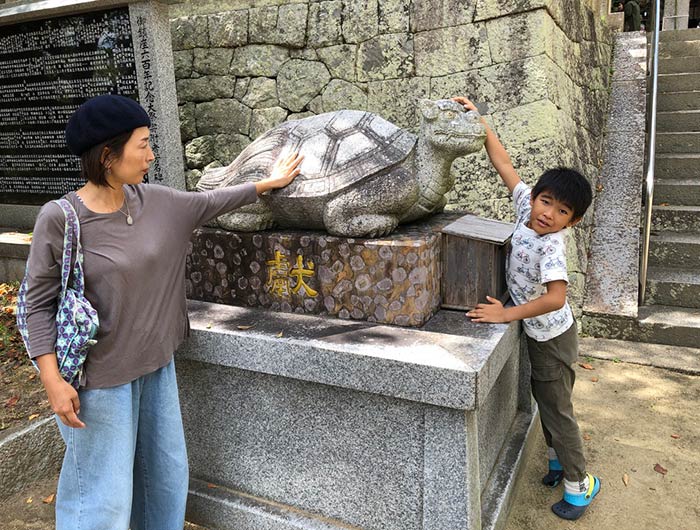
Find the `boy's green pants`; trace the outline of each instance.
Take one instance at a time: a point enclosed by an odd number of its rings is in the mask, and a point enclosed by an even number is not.
[[[550,447],[554,448],[564,471],[565,479],[572,481],[580,481],[585,478],[586,466],[580,432],[574,414],[572,402],[572,393],[575,380],[573,365],[578,356],[578,344],[576,322],[565,332],[559,336],[544,342],[538,342],[527,336],[528,351],[531,364],[531,380],[532,392],[538,406],[546,443]]]

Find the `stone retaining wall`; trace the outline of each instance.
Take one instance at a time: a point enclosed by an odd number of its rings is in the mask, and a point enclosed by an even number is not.
[[[588,0],[290,0],[184,2],[171,6],[172,38],[188,187],[192,188],[205,167],[229,164],[248,143],[266,130],[286,120],[343,108],[369,109],[407,129],[417,130],[416,100],[463,94],[488,104],[487,118],[509,151],[518,172],[530,184],[547,168],[562,164],[580,168],[595,187],[598,176],[608,96],[611,55],[611,33],[590,9]],[[468,210],[491,217],[512,220],[511,202],[484,152],[457,161],[453,167],[457,182],[448,207]],[[573,306],[581,307],[591,217],[573,231],[569,265]]]
[[[65,446],[57,427],[55,417],[50,417],[37,420],[22,429],[4,433],[0,437],[0,500],[4,500],[38,480],[58,475],[63,457]]]

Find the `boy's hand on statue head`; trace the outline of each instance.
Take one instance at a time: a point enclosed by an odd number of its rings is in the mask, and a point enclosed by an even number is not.
[[[469,111],[469,110],[478,112],[477,108],[476,107],[473,102],[471,102],[468,98],[461,96],[455,96],[457,97],[452,97],[451,100],[456,102],[464,106],[465,109]]]
[[[488,128],[488,125],[484,117],[480,115],[481,114],[474,103],[466,97],[461,96],[451,97],[451,100],[456,102],[464,107],[466,111],[474,111],[479,113],[480,117],[480,122]]]
[[[480,303],[472,310],[465,314],[475,322],[492,323],[503,323],[507,322],[505,310],[502,303],[498,299],[488,296],[486,296],[488,303]]]

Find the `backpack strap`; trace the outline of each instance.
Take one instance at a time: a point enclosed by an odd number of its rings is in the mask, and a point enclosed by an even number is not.
[[[72,246],[73,238],[76,238],[76,258],[73,267],[73,288],[77,291],[80,296],[84,296],[83,256],[80,240],[80,226],[77,214],[71,203],[66,198],[62,198],[55,201],[61,208],[65,215],[64,241],[62,263],[62,278],[61,297],[67,289],[71,270]]]

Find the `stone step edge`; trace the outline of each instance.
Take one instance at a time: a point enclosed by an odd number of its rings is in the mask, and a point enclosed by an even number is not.
[[[0,258],[13,258],[26,259],[28,256],[30,247],[31,237],[27,232],[18,231],[8,228],[0,228]]]
[[[672,212],[674,211],[681,212],[696,213],[700,213],[700,206],[676,205],[653,205],[653,210],[664,211],[668,211]]]
[[[657,153],[656,157],[657,163],[659,159],[669,160],[682,159],[698,159],[698,162],[700,162],[700,153]]]
[[[620,313],[616,314],[585,307],[581,318],[582,336],[591,336],[588,332],[591,328],[598,333],[594,337],[608,339],[669,345],[675,347],[695,347],[698,342],[696,338],[700,332],[700,309],[696,308],[675,307],[662,305],[652,305],[636,307],[635,315]],[[678,321],[687,321],[682,325],[678,325]],[[669,317],[667,313],[672,313],[674,317]]]
[[[593,337],[581,337],[579,343],[579,358],[589,357],[608,361],[650,366],[657,368],[667,369],[676,372],[693,375],[700,375],[700,349],[681,346],[625,341],[617,339],[609,339]]]
[[[652,234],[650,236],[650,241],[661,243],[682,244],[690,244],[688,245],[700,244],[700,233],[696,232],[681,231],[677,232],[665,230],[657,231],[652,230]]]
[[[689,28],[687,29],[683,29],[667,31],[662,31],[659,36],[660,38],[660,42],[671,42],[700,40],[700,28]],[[688,39],[684,38],[688,35],[694,38]]]
[[[696,186],[700,186],[700,178],[689,178],[668,178],[660,179],[665,186],[674,186],[681,187],[688,186],[692,187]]]
[[[684,96],[688,95],[689,97],[697,95],[700,96],[700,89],[692,89],[690,90],[684,90],[665,92],[664,98],[666,99],[671,98],[675,96]],[[669,112],[667,111],[657,111],[660,112]],[[696,109],[688,109],[691,110],[698,110]]]
[[[504,528],[514,499],[516,485],[519,481],[526,463],[533,456],[533,450],[536,445],[536,440],[539,435],[539,413],[534,404],[532,413],[520,410],[516,414],[511,427],[510,434],[504,444],[495,463],[491,474],[485,483],[481,485],[481,496],[482,530],[495,530]]]
[[[700,286],[700,271],[696,269],[690,269],[681,267],[677,268],[654,266],[650,266],[647,275],[647,282],[653,282],[667,284],[676,284]]]
[[[700,91],[697,92],[699,100],[698,101],[699,108],[695,109],[688,109],[668,111],[657,111],[657,119],[658,116],[675,115],[680,115],[689,114],[694,115],[696,114],[700,116]],[[668,94],[677,94],[675,93],[665,93]],[[695,132],[693,131],[687,131],[690,132]]]

